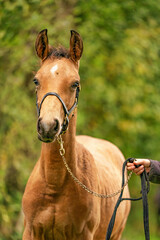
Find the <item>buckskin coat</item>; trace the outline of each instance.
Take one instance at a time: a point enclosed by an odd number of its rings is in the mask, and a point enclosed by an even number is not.
[[[104,199],[93,196],[87,192],[77,184],[69,174],[65,167],[59,152],[60,146],[56,139],[61,132],[64,124],[65,115],[61,101],[55,96],[47,96],[43,102],[37,124],[38,137],[42,141],[41,154],[29,178],[23,197],[23,209],[25,217],[24,226],[23,240],[104,240],[105,238],[107,227],[117,200],[117,196],[112,198]],[[70,121],[66,133],[62,135],[64,143],[65,154],[64,156],[68,165],[75,176],[90,189],[98,193],[109,194],[115,192],[121,188],[121,171],[124,158],[119,149],[114,145],[107,141],[86,136],[80,136],[76,137],[76,125],[77,109],[69,117]],[[72,107],[75,101],[77,87],[80,85],[80,78],[78,73],[79,67],[79,60],[82,54],[83,44],[81,37],[77,32],[71,30],[70,50],[68,51],[61,47],[56,49],[49,46],[48,43],[47,30],[43,30],[39,34],[36,41],[36,51],[42,62],[41,66],[35,76],[34,81],[36,85],[37,99],[38,106],[47,92],[56,92],[63,100],[68,110]],[[111,238],[113,240],[119,240],[126,223],[130,209],[130,205],[129,201],[125,201],[120,205]],[[124,191],[124,197],[129,197],[128,186]]]

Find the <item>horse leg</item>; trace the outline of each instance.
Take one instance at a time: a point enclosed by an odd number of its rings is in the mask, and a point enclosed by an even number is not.
[[[23,238],[21,239],[26,240],[31,240],[31,232],[29,231],[29,227],[27,225],[25,217],[24,218],[24,225]]]
[[[41,237],[43,237],[42,231],[38,231],[40,230],[36,228],[32,226],[32,228],[26,221],[25,219],[24,222],[24,227],[23,238],[21,239],[26,240],[41,240],[45,239]]]
[[[120,240],[121,238],[122,233],[124,229],[125,225],[124,226],[120,228],[118,232],[117,232],[113,235],[111,236],[111,240]]]
[[[32,239],[31,236],[31,232],[30,231],[26,226],[23,233],[23,238],[21,239],[26,240],[31,240]]]

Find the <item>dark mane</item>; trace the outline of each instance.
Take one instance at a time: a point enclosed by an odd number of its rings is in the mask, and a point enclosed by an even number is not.
[[[50,47],[50,53],[48,57],[49,58],[58,58],[59,59],[64,57],[65,58],[70,58],[70,54],[69,50],[68,50],[62,46],[60,46],[56,48]]]

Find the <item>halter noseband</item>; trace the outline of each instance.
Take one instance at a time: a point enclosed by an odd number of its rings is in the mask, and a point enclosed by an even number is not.
[[[74,103],[72,107],[68,110],[63,100],[62,99],[57,93],[53,92],[49,92],[44,95],[41,101],[39,107],[38,104],[38,100],[36,96],[36,103],[38,118],[40,115],[40,113],[42,105],[44,101],[47,96],[56,96],[58,98],[62,105],[64,110],[65,117],[63,122],[62,129],[60,134],[65,133],[65,132],[67,129],[69,122],[69,116],[73,110],[74,110],[78,103],[78,102],[80,87],[77,87],[76,92],[75,102]]]

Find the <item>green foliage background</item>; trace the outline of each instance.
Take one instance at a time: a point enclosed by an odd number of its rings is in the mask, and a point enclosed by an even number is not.
[[[32,82],[33,74],[38,68],[38,62],[34,48],[34,44],[37,33],[47,27],[51,46],[59,43],[69,48],[70,29],[74,29],[80,33],[84,42],[84,51],[81,63],[80,70],[82,89],[80,96],[77,129],[77,134],[85,134],[101,138],[107,139],[117,145],[122,151],[126,157],[132,157],[160,159],[160,152],[159,148],[160,140],[160,47],[160,0],[122,0],[88,0],[0,0],[0,133],[0,240],[21,239],[22,224],[21,199],[28,177],[39,155],[41,145],[36,136],[36,113],[34,87]],[[122,240],[144,239],[142,217],[142,203],[133,203],[131,212]],[[150,217],[151,239],[159,239],[156,223],[156,212],[154,197],[157,191],[157,186],[153,184],[149,195],[150,207]],[[139,195],[139,177],[133,177],[130,184],[132,195]]]

